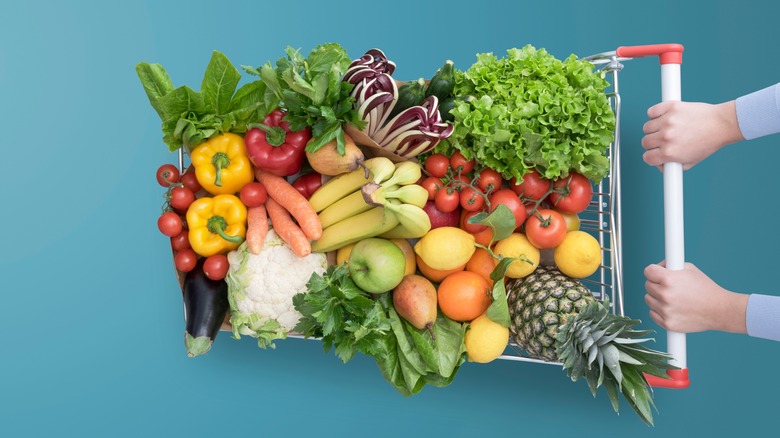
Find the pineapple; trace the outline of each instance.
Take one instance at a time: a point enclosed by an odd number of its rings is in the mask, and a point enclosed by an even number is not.
[[[640,322],[611,313],[608,300],[603,303],[595,299],[590,291],[578,281],[564,275],[554,267],[539,266],[533,273],[523,278],[510,280],[506,283],[509,310],[511,318],[510,337],[531,357],[547,361],[560,361],[573,381],[585,378],[594,396],[599,386],[603,384],[606,388],[614,410],[618,413],[618,393],[622,392],[633,409],[645,423],[652,425],[653,419],[650,406],[654,406],[644,373],[667,378],[665,370],[674,368],[664,361],[671,359],[669,355],[646,348],[640,344],[651,339],[642,337],[651,332],[632,330]]]

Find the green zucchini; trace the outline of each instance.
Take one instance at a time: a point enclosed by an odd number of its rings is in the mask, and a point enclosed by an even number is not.
[[[433,95],[437,97],[441,102],[452,94],[455,85],[454,78],[454,62],[448,59],[443,66],[439,69],[437,71],[431,79],[425,92],[425,97]]]
[[[398,114],[404,110],[421,104],[425,97],[424,92],[425,86],[425,82],[424,78],[419,78],[418,80],[405,83],[399,88],[396,103],[387,119],[389,121]]]
[[[455,97],[451,96],[440,102],[439,107],[439,111],[441,116],[444,121],[450,122],[454,122],[454,116],[450,112],[455,106]]]

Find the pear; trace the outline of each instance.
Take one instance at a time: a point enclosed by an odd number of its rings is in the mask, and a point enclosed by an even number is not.
[[[421,275],[411,274],[404,277],[400,284],[393,291],[392,296],[394,308],[398,314],[416,328],[421,330],[426,329],[434,336],[432,327],[436,320],[437,314],[437,294],[436,289],[432,282]]]
[[[349,135],[345,133],[345,151],[344,155],[340,154],[337,149],[337,141],[335,139],[313,152],[306,151],[306,155],[309,163],[314,170],[323,175],[334,176],[353,171],[363,166],[365,157],[362,151],[355,143]]]

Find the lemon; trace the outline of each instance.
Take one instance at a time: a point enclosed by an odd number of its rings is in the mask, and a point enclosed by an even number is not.
[[[420,256],[424,263],[429,267],[436,270],[450,270],[465,265],[469,260],[475,251],[475,237],[471,234],[463,230],[456,227],[440,227],[431,230],[422,237],[414,247],[415,253]]]
[[[584,278],[590,276],[598,270],[602,261],[602,254],[600,245],[596,238],[584,231],[569,231],[563,241],[554,251],[554,260],[559,270],[565,275],[574,278]]]
[[[519,258],[511,263],[506,273],[506,277],[513,278],[522,278],[532,273],[539,264],[540,258],[540,251],[529,242],[525,235],[518,233],[513,233],[508,237],[498,242],[493,250],[496,255],[500,255],[504,257]],[[498,264],[498,260],[496,260],[495,264]]]
[[[509,340],[509,331],[508,327],[504,327],[488,318],[485,313],[471,321],[469,328],[465,334],[464,342],[469,362],[486,363],[493,361],[503,354]]]
[[[343,247],[337,250],[336,257],[336,265],[340,265],[344,262],[348,262],[350,254],[355,245],[354,243]]]

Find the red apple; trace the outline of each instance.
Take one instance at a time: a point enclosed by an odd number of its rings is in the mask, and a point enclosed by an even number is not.
[[[428,201],[423,208],[429,217],[431,222],[431,229],[446,226],[459,227],[460,211],[460,207],[449,213],[444,213],[436,208],[434,201]]]

